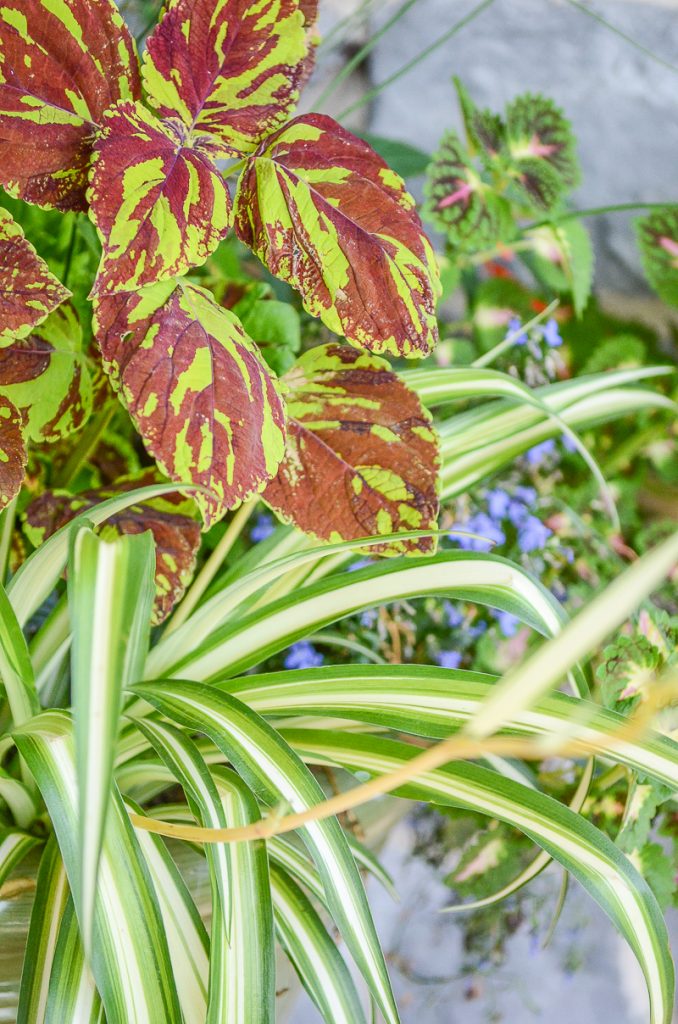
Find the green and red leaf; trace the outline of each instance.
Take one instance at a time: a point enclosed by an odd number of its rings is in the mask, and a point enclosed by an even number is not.
[[[438,441],[429,415],[413,392],[393,373],[385,360],[345,346],[327,345],[308,351],[284,379],[290,389],[287,404],[289,420],[286,456],[275,479],[266,488],[263,498],[283,519],[325,541],[350,540],[402,531],[435,528],[438,512],[438,474],[440,463]],[[435,538],[426,537],[408,541],[392,541],[371,550],[386,554],[429,552],[435,548]]]
[[[22,413],[24,434],[28,440],[35,442],[55,442],[79,429],[87,421],[92,409],[92,383],[82,350],[82,332],[76,310],[69,302],[54,311],[29,337],[0,348],[0,394],[10,401]]]
[[[106,367],[148,450],[172,481],[203,485],[211,493],[197,492],[195,498],[209,526],[251,495],[260,492],[275,473],[285,450],[285,412],[276,384],[257,349],[233,313],[219,306],[208,292],[189,283],[172,281],[148,287],[135,294],[106,296],[95,303],[95,329]]]
[[[569,123],[559,108],[549,99],[540,95],[525,94],[516,98],[507,108],[506,115],[509,153],[515,169],[517,183],[531,204],[539,208],[550,209],[565,191],[573,188],[578,184],[580,173],[574,137]]]
[[[450,131],[443,136],[440,147],[428,169],[425,190],[424,216],[440,230],[445,232],[452,243],[471,248],[480,248],[504,236],[511,228],[510,209],[505,199],[497,194],[492,187],[483,181],[478,171],[473,165],[465,148],[455,132]]]
[[[231,204],[227,185],[198,138],[193,138],[182,122],[176,119],[160,122],[140,104],[125,102],[106,112],[103,130],[96,143],[89,194],[91,216],[102,238],[103,252],[99,275],[95,287],[95,293],[128,291],[184,274],[193,267],[201,265],[214,251],[229,229]]]
[[[328,116],[312,114],[298,117],[266,140],[247,163],[237,189],[235,223],[239,238],[251,247],[270,271],[299,290],[309,314],[320,317],[328,328],[359,347],[406,356],[428,355],[438,338],[434,303],[439,292],[439,274],[435,257],[402,179],[364,142],[346,131]]]
[[[178,117],[196,136],[207,135],[214,154],[225,157],[249,153],[271,132],[285,122],[296,104],[309,50],[306,21],[306,7],[311,15],[313,4],[301,4],[299,0],[169,0],[166,12],[148,41],[143,64],[143,77],[149,103],[164,118]]]
[[[678,305],[678,206],[668,206],[664,209],[659,210],[637,220],[636,229],[644,270],[650,285],[664,301],[672,305]]]
[[[493,164],[499,157],[504,155],[506,147],[506,126],[501,116],[489,110],[477,108],[459,78],[455,77],[454,82],[460,105],[470,151],[474,155],[478,155],[486,166],[491,168]]]
[[[0,510],[4,509],[20,490],[23,481],[27,458],[27,453],[23,435],[21,414],[8,400],[0,395]]]
[[[126,534],[136,535],[150,530],[153,535],[156,550],[154,624],[162,622],[182,596],[193,577],[197,555],[201,540],[200,524],[195,520],[195,504],[183,494],[175,493],[132,506],[110,517],[99,531],[102,536]],[[58,490],[46,491],[30,504],[25,513],[24,529],[31,543],[36,547],[82,512],[120,493],[160,482],[159,474],[152,469],[115,482],[115,489],[92,489],[74,495]]]
[[[86,210],[85,194],[93,139],[105,109],[120,100],[141,98],[139,67],[135,45],[113,0],[4,0],[0,9],[0,183],[13,195],[43,207],[70,210]]]
[[[71,294],[52,274],[47,265],[24,235],[22,228],[4,208],[0,207],[0,348],[15,339],[24,337],[39,324]]]

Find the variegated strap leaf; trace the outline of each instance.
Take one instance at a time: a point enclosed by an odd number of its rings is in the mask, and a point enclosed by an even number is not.
[[[0,395],[0,510],[4,509],[20,490],[23,481],[27,458],[27,452],[23,435],[21,414],[8,400]]]
[[[299,290],[308,313],[321,318],[328,328],[359,347],[406,356],[428,355],[437,340],[435,301],[439,292],[439,274],[436,260],[402,179],[364,142],[343,129],[330,117],[314,114],[298,117],[265,141],[248,162],[237,187],[235,226],[240,239],[251,247],[271,272]]]
[[[257,349],[234,314],[218,305],[208,291],[188,283],[171,281],[148,287],[135,294],[105,297],[95,303],[95,329],[108,372],[136,425],[149,452],[169,479],[203,485],[210,493],[197,492],[195,497],[208,527],[252,494],[260,492],[275,473],[285,450],[285,412],[278,388]]]
[[[139,103],[124,102],[107,111],[102,132],[97,140],[89,190],[90,214],[102,238],[103,252],[99,275],[94,289],[96,293],[128,291],[184,274],[191,268],[203,264],[227,232],[230,223],[231,203],[227,185],[198,138],[194,139],[182,123],[176,119],[160,122]]]
[[[510,208],[506,200],[495,192],[491,185],[487,184],[473,165],[461,141],[455,132],[451,131],[443,136],[440,147],[428,169],[425,190],[424,216],[440,230],[446,233],[451,242],[465,246],[481,247],[502,237],[511,227]]]
[[[52,274],[45,262],[26,238],[21,227],[6,210],[0,207],[0,348],[15,339],[24,337],[39,324],[71,294]],[[0,138],[0,155],[2,143]]]
[[[36,442],[55,442],[79,429],[88,419],[92,409],[92,384],[82,351],[82,333],[76,309],[68,302],[58,308],[28,337],[0,349],[0,394],[11,401],[22,413],[26,439]]]
[[[438,472],[440,464],[438,441],[429,415],[415,394],[393,373],[385,360],[343,345],[325,345],[308,351],[284,379],[290,390],[287,405],[289,418],[286,456],[274,481],[267,487],[263,498],[283,519],[325,541],[349,540],[435,526],[438,513]],[[429,552],[435,548],[435,540],[429,537],[406,541],[391,541],[371,550],[386,554]]]
[[[531,204],[539,208],[550,209],[565,190],[573,188],[579,183],[580,172],[575,143],[569,123],[559,108],[549,99],[540,95],[525,94],[518,97],[507,107],[506,116],[509,153],[516,171],[517,183]]]
[[[149,39],[143,65],[143,78],[149,102],[164,118],[179,117],[196,135],[207,134],[214,154],[225,157],[240,155],[251,151],[272,131],[286,121],[298,99],[299,86],[309,49],[304,16],[298,0],[169,0],[166,13]]]
[[[182,596],[193,577],[197,555],[201,540],[200,524],[195,520],[195,504],[184,495],[176,493],[133,506],[109,518],[99,531],[100,535],[138,534],[150,530],[154,538],[156,549],[154,624],[162,622]],[[60,528],[85,510],[120,493],[160,482],[159,474],[152,468],[116,482],[115,489],[92,489],[73,495],[63,491],[46,491],[30,504],[25,512],[24,530],[35,548]]]
[[[672,305],[678,305],[678,206],[668,206],[636,220],[636,230],[644,269],[650,285],[664,301]]]
[[[3,0],[0,10],[0,183],[13,195],[43,207],[70,210],[86,210],[85,192],[93,138],[104,111],[119,100],[141,98],[140,75],[135,45],[113,0]]]

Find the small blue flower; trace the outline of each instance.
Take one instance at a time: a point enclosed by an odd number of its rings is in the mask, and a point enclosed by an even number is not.
[[[507,336],[514,334],[521,329],[521,320],[517,317],[513,317],[508,321],[507,328]],[[527,333],[523,332],[515,338],[514,345],[525,345],[528,341]]]
[[[378,617],[378,613],[376,609],[369,609],[360,614],[360,623],[362,627],[368,629],[373,627]]]
[[[447,623],[451,628],[455,628],[461,625],[464,620],[464,616],[457,606],[452,604],[450,601],[444,601],[443,608]]]
[[[299,641],[291,646],[284,660],[285,669],[302,669],[318,667],[324,663],[324,658],[309,641]]]
[[[511,499],[509,494],[503,490],[498,488],[488,491],[485,495],[488,507],[489,514],[492,519],[501,520],[506,517],[508,509]]]
[[[487,622],[484,620],[479,620],[476,624],[469,627],[466,632],[469,638],[475,639],[487,631]]]
[[[518,543],[522,552],[527,553],[537,550],[543,549],[548,539],[552,534],[553,531],[546,526],[543,522],[536,517],[530,515],[521,526],[518,533]]]
[[[527,486],[519,485],[514,488],[514,497],[519,501],[526,505],[530,506],[536,501],[537,493],[533,487]]]
[[[250,531],[250,537],[253,542],[259,542],[268,538],[275,531],[275,525],[271,517],[264,513],[258,515],[256,520]]]
[[[563,340],[559,333],[558,323],[554,318],[550,318],[543,326],[541,329],[543,339],[550,348],[555,348],[559,347],[563,344]]]
[[[363,558],[359,559],[348,566],[348,571],[351,572],[357,571],[373,564],[373,560],[369,558]]]
[[[552,439],[548,439],[526,451],[525,457],[529,465],[534,467],[539,465],[550,455],[555,451],[555,441]]]
[[[507,512],[509,521],[516,527],[519,527],[529,515],[529,511],[526,505],[520,501],[516,500],[512,500],[509,505]]]
[[[458,668],[462,660],[462,656],[459,652],[453,651],[441,651],[436,657],[437,665],[446,669],[454,669]]]
[[[478,513],[466,522],[466,530],[480,536],[476,538],[468,537],[459,538],[462,547],[466,550],[481,552],[487,552],[496,544],[503,544],[506,539],[504,532],[489,516],[483,513]]]
[[[572,453],[578,450],[575,441],[568,435],[562,435],[562,438],[561,438],[563,446],[567,452]]]
[[[517,617],[510,613],[505,611],[493,611],[493,616],[496,620],[501,633],[508,638],[513,637],[516,633],[520,625],[520,621]]]

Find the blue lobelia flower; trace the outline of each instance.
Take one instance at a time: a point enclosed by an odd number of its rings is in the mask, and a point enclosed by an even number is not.
[[[373,564],[373,559],[365,557],[367,558],[361,558],[349,565],[347,571],[352,572],[357,571]]]
[[[448,625],[452,628],[456,628],[462,624],[464,620],[464,616],[457,606],[452,604],[450,601],[444,601],[443,608]]]
[[[486,492],[486,498],[489,514],[492,519],[501,520],[506,517],[511,500],[510,496],[504,489],[496,488]]]
[[[530,466],[539,466],[548,456],[554,452],[556,446],[554,439],[548,439],[544,441],[528,450],[525,454],[525,458]]]
[[[458,668],[462,660],[462,656],[459,652],[453,651],[441,651],[436,657],[437,665],[446,669],[454,669]]]
[[[324,657],[316,649],[312,644],[307,641],[300,641],[291,645],[284,661],[285,668],[290,669],[302,669],[318,667],[324,663]]]
[[[553,531],[546,526],[543,522],[536,517],[530,515],[522,524],[518,532],[518,544],[521,550],[525,553],[543,549],[548,539],[552,534]]]
[[[559,333],[559,329],[557,321],[553,318],[551,318],[541,327],[542,336],[547,345],[552,348],[560,347],[563,343],[563,340]]]
[[[498,525],[485,513],[477,513],[464,524],[455,524],[458,529],[481,535],[479,537],[457,536],[451,535],[452,539],[456,541],[463,550],[482,552],[487,552],[496,544],[503,544],[506,538],[504,533]]]
[[[514,334],[521,329],[521,320],[517,317],[512,317],[507,324],[507,336]],[[526,333],[522,332],[515,339],[514,344],[519,345],[525,345],[528,341],[528,337]]]
[[[501,633],[508,638],[513,637],[516,633],[520,625],[520,621],[517,617],[510,613],[505,611],[493,611],[493,616],[496,620]]]
[[[275,525],[271,517],[265,513],[258,515],[256,520],[250,531],[250,537],[253,542],[259,542],[264,540],[270,536],[275,530]]]

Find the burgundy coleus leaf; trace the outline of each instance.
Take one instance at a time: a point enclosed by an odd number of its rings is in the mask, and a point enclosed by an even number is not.
[[[201,538],[200,523],[195,520],[195,505],[183,495],[169,494],[157,499],[135,505],[109,518],[98,532],[103,535],[138,534],[149,530],[153,533],[156,549],[154,624],[162,622],[183,595],[193,576]],[[159,482],[160,478],[156,470],[145,470],[140,474],[118,480],[113,489],[92,489],[73,495],[61,490],[47,490],[28,506],[24,518],[24,529],[31,543],[36,547],[79,514],[120,493]]]
[[[166,12],[148,41],[143,63],[143,77],[149,103],[164,118],[178,117],[196,135],[207,135],[214,153],[222,157],[241,155],[254,149],[262,139],[286,120],[296,104],[309,50],[306,16],[313,13],[313,4],[306,1],[302,12],[300,0],[169,0]]]
[[[235,204],[235,227],[240,239],[250,246],[273,274],[286,280],[301,293],[306,311],[321,318],[328,328],[359,347],[406,356],[428,355],[437,340],[435,304],[440,285],[437,261],[402,179],[367,145],[326,116],[313,114],[298,117],[264,141],[248,162],[240,179]]]
[[[0,8],[0,183],[13,195],[43,207],[70,210],[86,210],[85,194],[93,140],[105,110],[119,100],[140,98],[141,90],[138,60],[135,45],[113,0],[4,0]]]
[[[25,469],[27,462],[27,452],[23,434],[23,423],[21,414],[9,400],[0,395],[0,510],[4,509],[20,490],[23,481]]]
[[[47,265],[24,236],[22,228],[14,220],[7,210],[0,207],[0,348],[15,339],[24,337],[72,294],[52,275]]]
[[[651,286],[664,301],[672,305],[678,305],[678,206],[668,206],[636,220],[636,229],[644,270]]]
[[[266,488],[263,498],[280,517],[324,541],[351,540],[403,531],[434,528],[437,521],[440,459],[438,441],[429,415],[416,395],[392,372],[386,360],[333,343],[307,352],[284,378],[289,388],[287,452],[276,477]],[[389,540],[374,550],[384,554],[432,552],[436,538],[426,537],[413,540]]]
[[[8,399],[22,414],[25,438],[34,442],[55,442],[80,429],[89,417],[93,403],[92,386],[88,366],[82,350],[82,333],[77,312],[71,303],[66,303],[54,311],[45,322],[35,329],[28,338],[16,340],[0,349],[0,395]]]
[[[99,231],[103,246],[101,265],[94,291],[98,293],[128,291],[184,274],[191,268],[205,262],[228,231],[231,207],[230,195],[224,179],[202,147],[200,136],[195,139],[178,119],[159,121],[139,103],[121,103],[106,112],[103,130],[95,145],[95,156],[88,195],[91,217]]]
[[[95,330],[112,383],[130,413],[146,447],[165,474],[175,481],[198,484],[210,493],[196,492],[196,499],[208,527],[251,495],[259,492],[274,475],[283,456],[285,440],[285,413],[278,389],[261,356],[235,315],[217,304],[209,292],[185,282],[163,282],[134,294],[106,296],[95,302]]]

